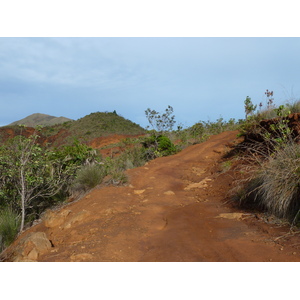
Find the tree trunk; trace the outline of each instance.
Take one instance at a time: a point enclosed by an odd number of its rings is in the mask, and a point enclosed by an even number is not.
[[[24,170],[22,165],[21,167],[20,173],[21,187],[21,221],[20,232],[22,232],[24,227],[25,219],[25,199],[26,201],[25,194],[25,185]]]

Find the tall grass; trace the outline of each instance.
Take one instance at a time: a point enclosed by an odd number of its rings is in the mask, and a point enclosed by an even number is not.
[[[287,108],[289,109],[291,113],[300,113],[300,100],[293,100],[295,101],[291,101],[286,104]]]
[[[296,144],[289,144],[278,150],[274,156],[270,156],[267,162],[263,164],[255,180],[257,186],[254,190],[256,193],[257,198],[261,206],[267,209],[271,213],[280,218],[285,218],[293,222],[295,222],[299,214],[300,206],[300,146]]]
[[[104,166],[96,164],[97,165],[88,165],[84,166],[77,172],[77,176],[75,180],[74,181],[72,188],[73,191],[78,191],[80,190],[87,191],[93,188],[102,182],[103,179],[106,175],[106,170]]]
[[[8,207],[5,207],[1,209],[0,214],[0,251],[9,246],[14,240],[18,233],[19,227],[20,229],[20,224],[21,220],[19,215],[15,213],[12,209]]]
[[[264,140],[255,142],[246,145],[248,151],[258,164],[258,171],[254,174],[245,188],[245,194],[239,199],[241,204],[256,206],[264,209],[268,212],[279,218],[283,218],[288,220],[293,224],[297,223],[300,212],[300,145],[294,142],[291,131],[283,119],[268,130],[261,130],[260,137]]]

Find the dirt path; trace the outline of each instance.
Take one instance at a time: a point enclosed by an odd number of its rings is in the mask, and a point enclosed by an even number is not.
[[[249,220],[252,216],[242,211],[237,211],[223,204],[232,179],[224,173],[216,172],[216,166],[221,157],[228,149],[227,144],[235,140],[237,132],[225,132],[219,135],[214,136],[204,143],[192,146],[173,156],[156,159],[145,166],[128,171],[130,185],[123,187],[104,187],[94,190],[79,201],[73,203],[54,213],[48,213],[44,221],[23,233],[13,245],[15,249],[21,239],[32,232],[44,232],[53,245],[50,249],[23,259],[43,261],[98,261],[106,262],[129,261],[188,261],[209,262],[232,261],[300,261],[300,252],[293,246],[276,242],[264,227],[253,226]],[[279,236],[282,229],[276,231]]]

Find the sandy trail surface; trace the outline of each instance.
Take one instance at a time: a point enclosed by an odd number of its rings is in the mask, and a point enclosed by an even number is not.
[[[274,228],[255,219],[254,214],[240,210],[226,204],[225,200],[231,187],[232,179],[226,172],[217,171],[222,155],[231,149],[227,146],[236,140],[237,130],[213,136],[207,141],[201,144],[191,146],[176,155],[156,159],[141,167],[127,171],[129,179],[128,186],[116,187],[111,186],[96,188],[81,199],[53,212],[47,213],[43,221],[24,232],[7,252],[12,252],[26,235],[36,232],[43,232],[51,242],[51,247],[41,253],[32,254],[19,260],[55,261],[140,262],[144,261],[177,262],[184,261],[188,262],[285,261],[300,261],[300,252],[295,245],[300,245],[300,239],[294,236],[292,241],[275,238],[286,233],[286,228]]]

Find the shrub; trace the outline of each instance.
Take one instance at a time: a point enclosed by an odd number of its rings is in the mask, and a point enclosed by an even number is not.
[[[117,168],[112,170],[111,169],[110,175],[109,173],[110,177],[109,183],[113,184],[114,185],[120,185],[124,184],[128,182],[128,178],[126,174],[125,174],[123,170]]]
[[[277,151],[276,155],[274,157],[270,156],[268,162],[263,165],[256,179],[257,185],[257,195],[261,205],[267,209],[271,213],[278,217],[286,218],[290,220],[294,221],[299,213],[300,206],[300,202],[299,198],[300,194],[300,146],[296,144],[290,144]]]
[[[260,208],[277,217],[287,219],[293,224],[298,221],[300,207],[300,145],[296,144],[290,139],[289,143],[286,139],[285,142],[272,140],[272,145],[268,144],[270,148],[261,150],[261,145],[258,143],[252,146],[252,153],[259,165],[258,171],[253,175],[244,189],[245,193],[239,199],[241,205],[254,208]]]
[[[300,100],[296,100],[298,101],[294,101],[286,104],[286,106],[290,111],[292,113],[300,113]]]
[[[257,105],[254,105],[252,102],[250,97],[248,96],[247,96],[244,102],[245,114],[247,120],[248,116],[253,114],[257,107]]]
[[[116,164],[121,168],[125,170],[130,169],[144,165],[146,162],[144,149],[139,146],[136,145],[132,148],[126,149],[120,156],[116,158]]]
[[[20,216],[15,213],[11,208],[7,207],[4,207],[0,212],[0,251],[9,246],[14,240],[18,233],[21,221]]]
[[[73,189],[87,191],[93,188],[102,182],[103,179],[106,175],[106,171],[103,165],[96,164],[94,165],[88,165],[84,166],[77,172],[77,176],[75,180],[74,179]]]
[[[157,135],[152,135],[149,137],[144,139],[142,143],[143,146],[145,150],[145,157],[148,161],[149,160],[162,156],[166,156],[174,154],[178,151],[177,150],[175,146],[168,137],[167,137],[163,135],[155,136]]]

